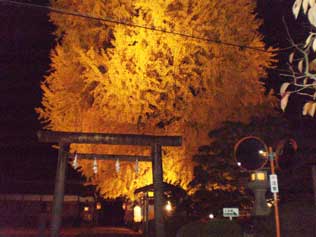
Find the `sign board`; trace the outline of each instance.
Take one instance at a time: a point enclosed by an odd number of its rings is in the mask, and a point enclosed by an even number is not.
[[[223,208],[223,216],[226,217],[238,217],[239,215],[239,209],[237,208]]]
[[[275,174],[273,174],[269,176],[270,178],[270,189],[272,193],[278,193],[279,191],[278,184],[277,175]]]

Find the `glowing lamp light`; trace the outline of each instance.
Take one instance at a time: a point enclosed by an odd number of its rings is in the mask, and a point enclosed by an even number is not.
[[[148,197],[154,197],[154,192],[153,191],[149,191],[148,193]]]
[[[142,211],[140,206],[136,205],[133,210],[134,214],[134,222],[141,222],[142,220]]]
[[[97,202],[96,205],[96,209],[99,210],[103,207],[102,206],[100,202]]]
[[[214,219],[214,214],[210,213],[212,214],[209,214],[209,219]]]
[[[85,212],[89,211],[89,207],[87,206],[85,206],[84,209]]]
[[[263,172],[257,172],[256,177],[257,175],[257,180],[265,180],[266,178],[266,174]]]
[[[255,181],[256,179],[256,175],[257,174],[253,173],[251,175],[251,181]]]
[[[258,171],[251,174],[251,181],[265,181],[266,179],[266,172],[262,171]]]
[[[268,202],[267,205],[270,209],[273,205],[271,202]]]
[[[260,155],[264,157],[265,157],[267,156],[267,152],[263,150],[260,150],[258,151],[259,155]]]
[[[240,168],[241,165],[241,162],[237,162],[237,164]]]
[[[171,201],[167,201],[167,203],[165,207],[165,210],[169,212],[172,211],[172,206],[170,202]]]

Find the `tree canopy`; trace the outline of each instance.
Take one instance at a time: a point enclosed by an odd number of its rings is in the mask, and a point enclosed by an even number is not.
[[[222,126],[209,132],[210,143],[199,147],[198,153],[193,157],[196,164],[194,172],[194,177],[189,186],[195,190],[193,198],[196,208],[200,215],[221,211],[223,207],[234,206],[238,206],[242,209],[250,208],[252,197],[246,186],[249,178],[249,172],[240,168],[234,158],[234,147],[239,140],[248,136],[253,136],[261,138],[268,146],[273,146],[273,149],[283,139],[292,137],[291,134],[288,121],[276,114],[275,116],[253,117],[249,123],[227,121],[223,122]]]
[[[52,0],[51,5],[56,8],[68,10],[104,19],[104,21],[53,13],[49,14],[56,27],[57,46],[51,52],[51,72],[43,81],[41,85],[43,92],[42,105],[37,111],[41,120],[46,124],[46,128],[54,130],[86,132],[133,133],[163,135],[183,135],[184,144],[182,148],[166,148],[163,152],[164,181],[180,184],[185,189],[192,178],[194,164],[191,157],[199,146],[207,141],[207,131],[217,127],[221,122],[229,119],[235,121],[247,121],[252,113],[261,114],[271,110],[274,100],[270,94],[266,97],[264,88],[260,79],[266,75],[265,69],[272,65],[273,50],[263,51],[264,44],[258,30],[260,22],[254,13],[255,5],[251,0],[229,1],[164,0],[106,1]],[[132,198],[134,189],[152,183],[151,165],[140,163],[138,173],[134,172],[134,163],[122,163],[120,172],[116,174],[114,162],[98,162],[98,175],[93,174],[92,161],[80,161],[80,170],[93,183],[97,184],[102,194],[106,197],[128,196]],[[120,154],[148,154],[150,148],[95,145],[73,145],[72,149],[81,152]],[[236,47],[222,42],[229,42],[240,46]],[[260,50],[249,49],[242,46],[249,46]],[[195,36],[188,38],[182,34]],[[210,39],[209,41],[196,38]]]

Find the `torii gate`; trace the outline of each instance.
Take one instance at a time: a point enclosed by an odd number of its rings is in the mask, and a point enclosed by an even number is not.
[[[98,159],[109,160],[117,159],[127,161],[132,161],[136,160],[141,161],[151,161],[152,163],[154,194],[155,233],[156,237],[165,237],[165,231],[162,211],[163,203],[163,181],[162,158],[162,146],[181,146],[182,142],[182,138],[179,136],[157,136],[147,135],[125,134],[84,133],[65,132],[47,131],[39,131],[37,134],[40,142],[49,143],[58,143],[59,145],[57,170],[56,174],[54,195],[52,212],[51,227],[51,237],[58,237],[61,225],[64,194],[65,178],[66,174],[67,160],[69,156],[69,147],[71,143],[90,144],[128,145],[141,146],[151,146],[151,156],[135,156],[113,155],[87,154],[78,154],[78,158],[86,159],[90,159],[94,158]]]

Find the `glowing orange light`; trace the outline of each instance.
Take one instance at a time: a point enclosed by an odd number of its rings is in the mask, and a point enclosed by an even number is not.
[[[148,197],[154,197],[154,192],[150,191],[148,193]]]
[[[170,212],[171,210],[172,212],[172,208],[173,209],[171,204],[170,201],[167,201],[167,203],[165,207],[166,211]]]
[[[135,206],[133,212],[134,210],[134,222],[141,222],[142,220],[142,214],[141,210],[142,211],[140,206],[137,205]]]

